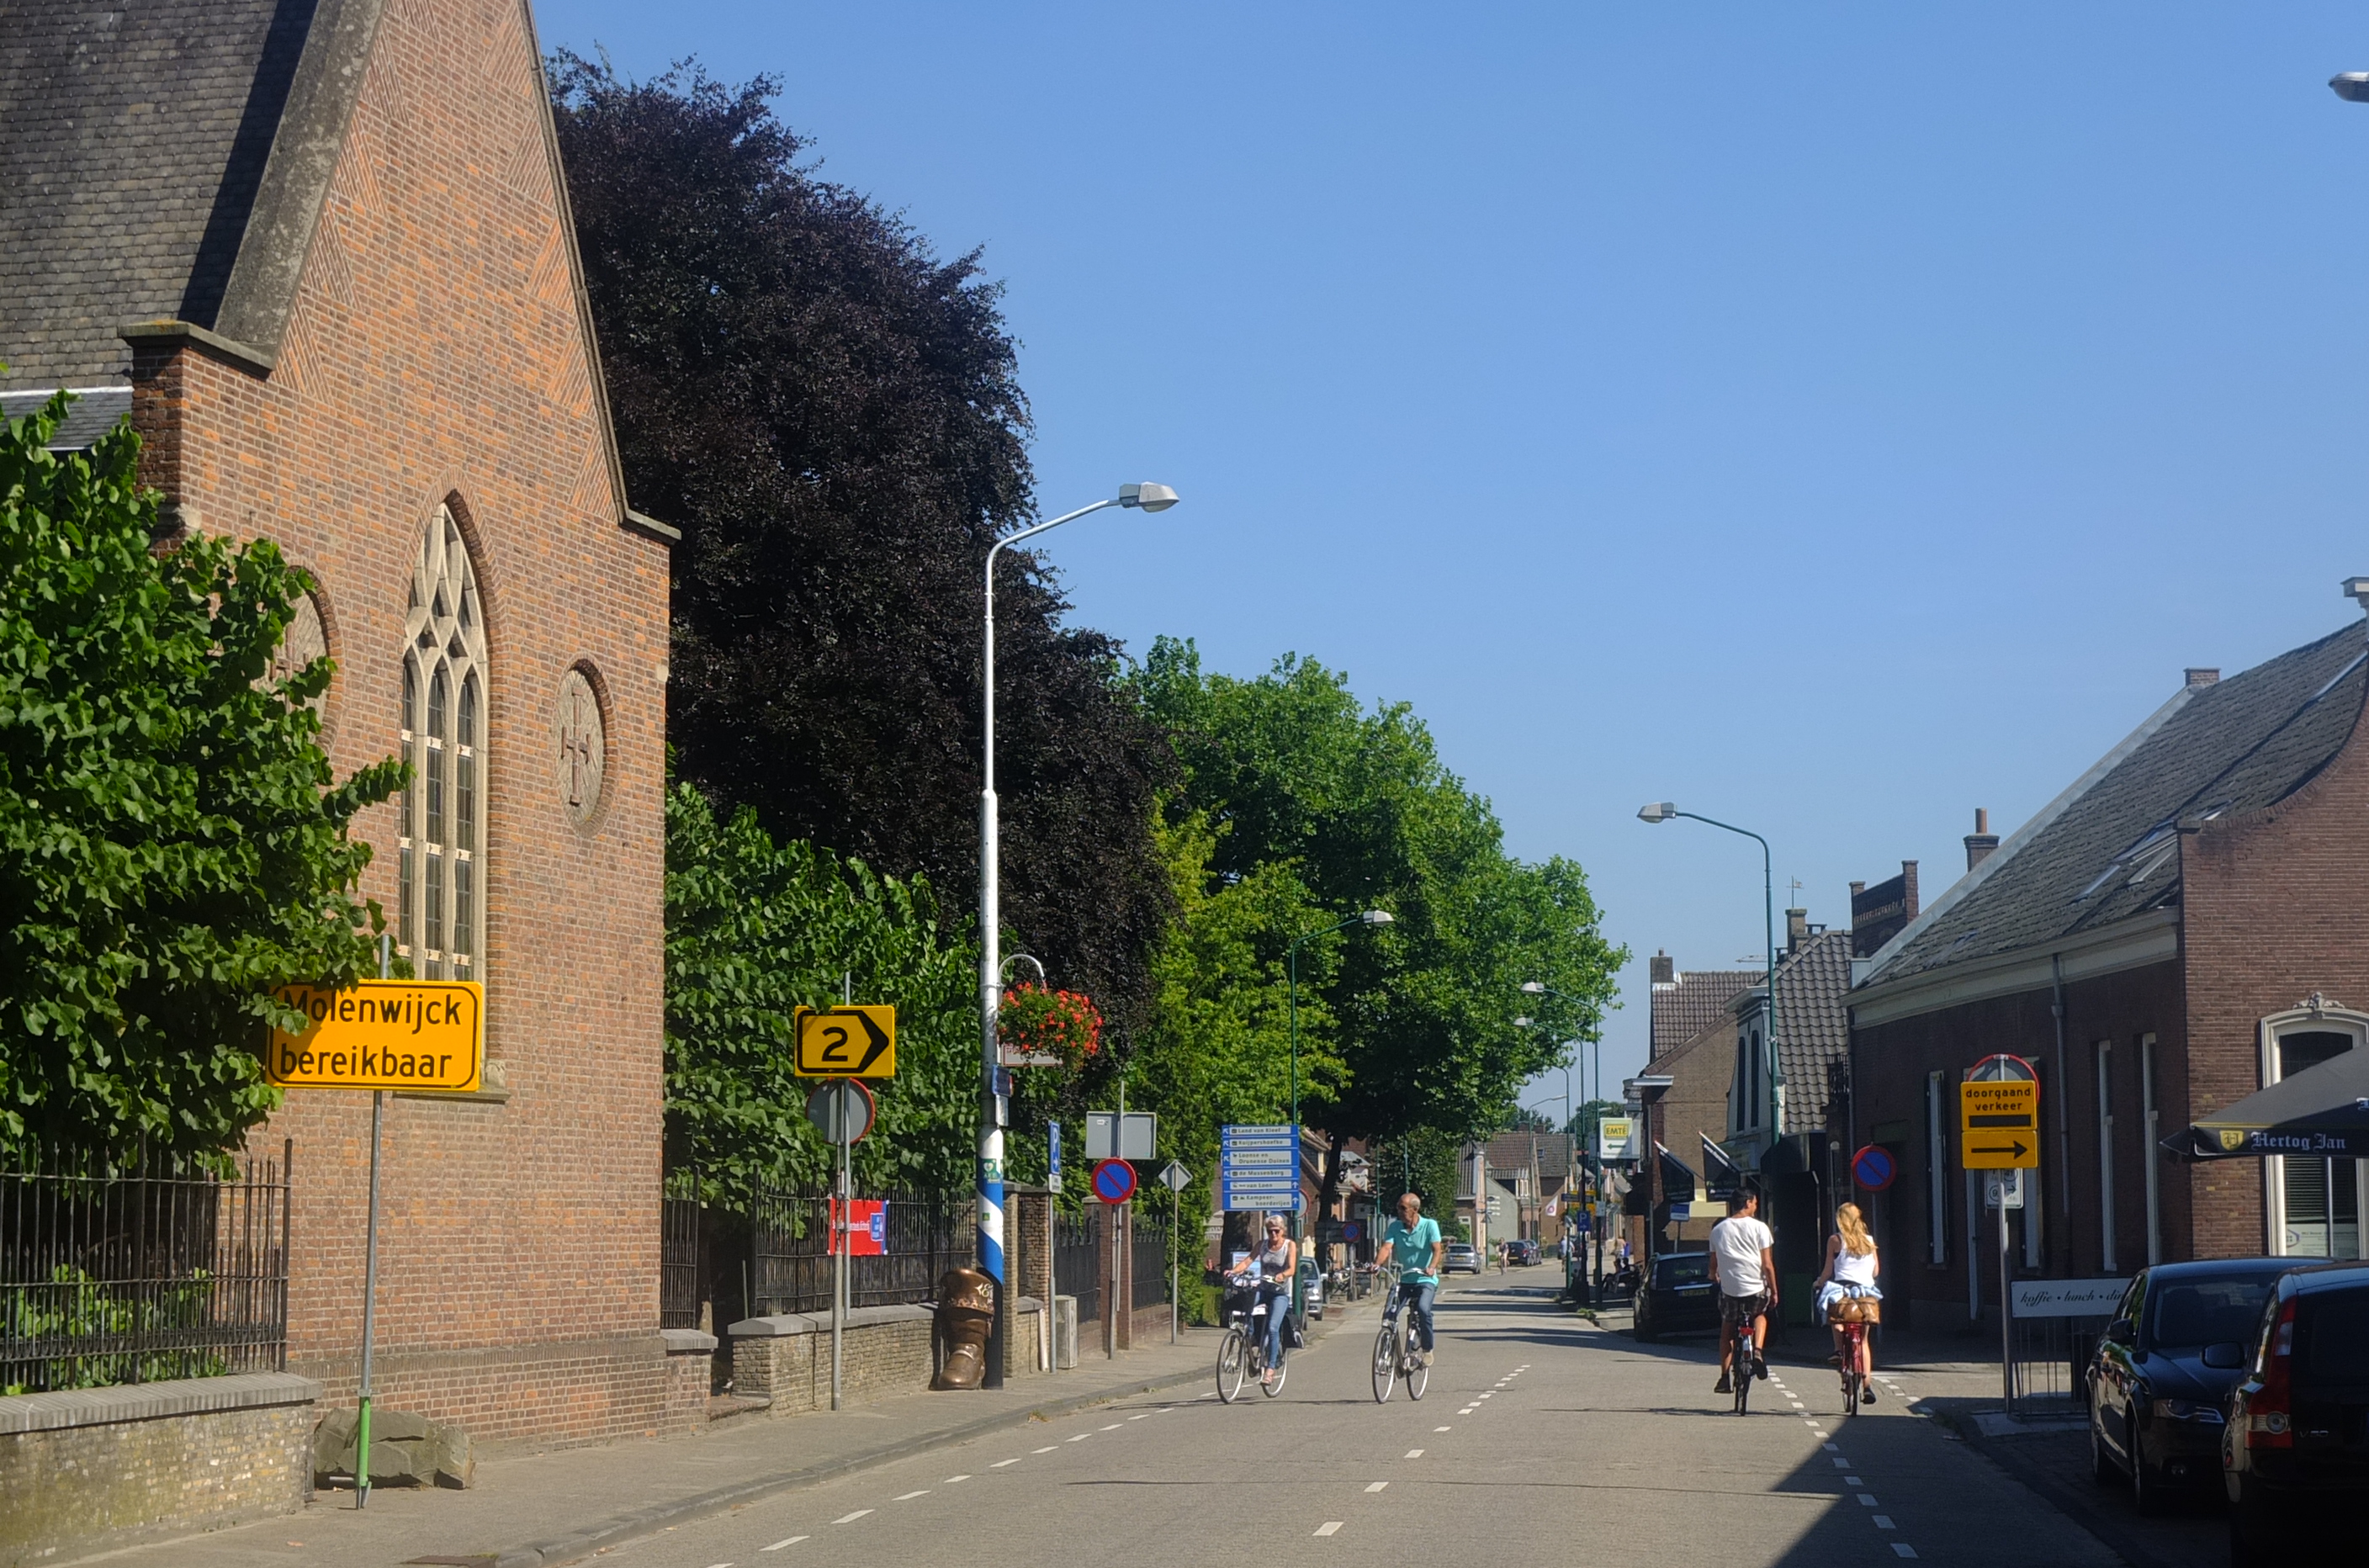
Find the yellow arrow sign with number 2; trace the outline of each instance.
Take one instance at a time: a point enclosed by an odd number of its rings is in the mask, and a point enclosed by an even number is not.
[[[795,1071],[800,1076],[890,1079],[896,1072],[895,1009],[892,1005],[849,1005],[820,1012],[799,1009],[795,1020]]]

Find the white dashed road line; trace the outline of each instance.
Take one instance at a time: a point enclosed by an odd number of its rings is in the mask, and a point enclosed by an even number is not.
[[[891,1501],[899,1502],[909,1501],[928,1494],[930,1489],[919,1489],[895,1497]]]
[[[1328,1537],[1335,1533],[1342,1528],[1344,1521],[1328,1521],[1318,1528],[1313,1533],[1316,1537]]]
[[[1416,1448],[1408,1451],[1403,1458],[1410,1459],[1418,1459],[1423,1456],[1425,1450],[1421,1448]]]
[[[1379,1493],[1384,1490],[1390,1482],[1386,1481],[1379,1481],[1368,1483],[1364,1490],[1368,1494]]]
[[[835,1525],[845,1525],[858,1520],[872,1514],[875,1510],[867,1508],[853,1511],[831,1522]]]
[[[759,1549],[763,1551],[775,1551],[805,1540],[810,1537],[801,1534],[785,1539]]]
[[[1023,1461],[1021,1457],[1016,1457],[995,1462],[989,1468],[1004,1468]]]

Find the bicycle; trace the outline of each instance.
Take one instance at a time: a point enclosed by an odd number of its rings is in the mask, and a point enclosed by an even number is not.
[[[1745,1314],[1734,1324],[1731,1361],[1734,1404],[1733,1413],[1740,1417],[1747,1413],[1749,1387],[1753,1381],[1757,1356],[1753,1333],[1753,1319]]]
[[[1839,1324],[1844,1335],[1842,1379],[1846,1402],[1846,1415],[1855,1417],[1862,1402],[1867,1375],[1860,1368],[1865,1356],[1867,1326],[1864,1322],[1851,1321]]]
[[[1253,1372],[1260,1374],[1262,1391],[1270,1399],[1281,1393],[1288,1374],[1288,1345],[1283,1345],[1274,1368],[1275,1375],[1271,1381],[1265,1378],[1265,1321],[1271,1309],[1268,1303],[1261,1301],[1246,1309],[1230,1302],[1227,1311],[1228,1326],[1219,1345],[1216,1368],[1217,1390],[1222,1403],[1235,1403]],[[1274,1305],[1288,1310],[1288,1297],[1279,1297]]]
[[[1400,1310],[1411,1298],[1410,1292],[1418,1287],[1395,1288],[1374,1344],[1371,1369],[1376,1402],[1387,1402],[1398,1381],[1404,1379],[1411,1400],[1420,1401],[1427,1387],[1429,1366],[1417,1351],[1411,1318],[1402,1322]]]

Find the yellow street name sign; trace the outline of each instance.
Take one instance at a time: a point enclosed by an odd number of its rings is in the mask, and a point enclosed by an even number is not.
[[[2035,1168],[2039,1165],[2038,1083],[2029,1080],[1999,1079],[1963,1082],[1960,1084],[1962,1165],[1968,1170]]]
[[[472,981],[363,979],[341,990],[310,984],[282,987],[277,998],[312,1021],[300,1034],[272,1029],[264,1058],[267,1081],[283,1087],[472,1093],[480,1088],[484,1050],[484,1002],[482,984]]]
[[[856,1005],[817,1011],[798,1008],[795,1017],[795,1072],[800,1076],[817,1077],[893,1078],[896,1070],[896,1018],[893,1005]]]

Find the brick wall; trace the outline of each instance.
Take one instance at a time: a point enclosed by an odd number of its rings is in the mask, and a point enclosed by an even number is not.
[[[1853,1030],[1853,1079],[1859,1095],[1850,1139],[1883,1143],[1898,1161],[1899,1177],[1871,1205],[1883,1260],[1888,1319],[1899,1326],[1953,1327],[1967,1322],[1965,1196],[1957,1139],[1956,1083],[1979,1059],[1997,1051],[2021,1056],[2039,1069],[2042,1083],[2042,1162],[2036,1190],[2042,1206],[2043,1266],[2020,1270],[2063,1276],[2089,1276],[2104,1268],[2095,1042],[2112,1040],[2117,1271],[2125,1273],[2145,1262],[2145,1127],[2134,1053],[2144,1035],[2157,1036],[2157,1103],[2168,1133],[2177,1106],[2185,1040],[2180,965],[2160,963],[2066,984],[2066,1062],[2060,1078],[2051,992],[2044,987]],[[1933,1070],[1944,1074],[1946,1265],[1929,1262],[1925,1082]],[[2165,1257],[2188,1257],[2186,1187],[2188,1167],[2159,1166]],[[1982,1257],[1983,1300],[1996,1308],[1996,1261],[1987,1241]],[[2059,1095],[2069,1123],[2071,1159],[2065,1157],[2058,1129]]]
[[[2256,813],[2212,820],[2180,839],[2192,1051],[2173,1105],[2188,1119],[2218,1110],[2263,1086],[2259,1023],[2267,1016],[2296,1008],[2316,992],[2329,1005],[2369,1012],[2369,839],[2360,830],[2369,802],[2369,750],[2357,725],[2350,740],[2315,778],[2283,802]],[[2199,1256],[2259,1253],[2267,1244],[2260,1160],[2231,1160],[2193,1166],[2192,1236]]]
[[[148,441],[145,473],[201,528],[272,538],[317,576],[336,674],[325,718],[341,774],[395,750],[408,578],[422,532],[448,504],[460,521],[477,571],[488,642],[481,977],[487,985],[488,1047],[509,1085],[507,1104],[387,1102],[379,1314],[383,1397],[479,1433],[603,1437],[662,1425],[670,1395],[658,1325],[663,738],[669,564],[663,545],[625,529],[548,144],[531,24],[519,0],[389,0],[275,370],[266,377],[190,348],[148,346],[135,355],[135,417]],[[296,1139],[291,1364],[342,1391],[352,1388],[361,1287],[369,1104],[362,1093],[299,1093],[257,1138]],[[589,829],[566,815],[553,726],[561,677],[578,663],[595,673],[606,727],[605,794]],[[395,894],[393,806],[365,815],[359,833],[382,847],[364,888],[392,908]]]
[[[311,1494],[315,1388],[285,1374],[248,1376],[0,1399],[0,1568],[18,1568],[298,1511]]]

